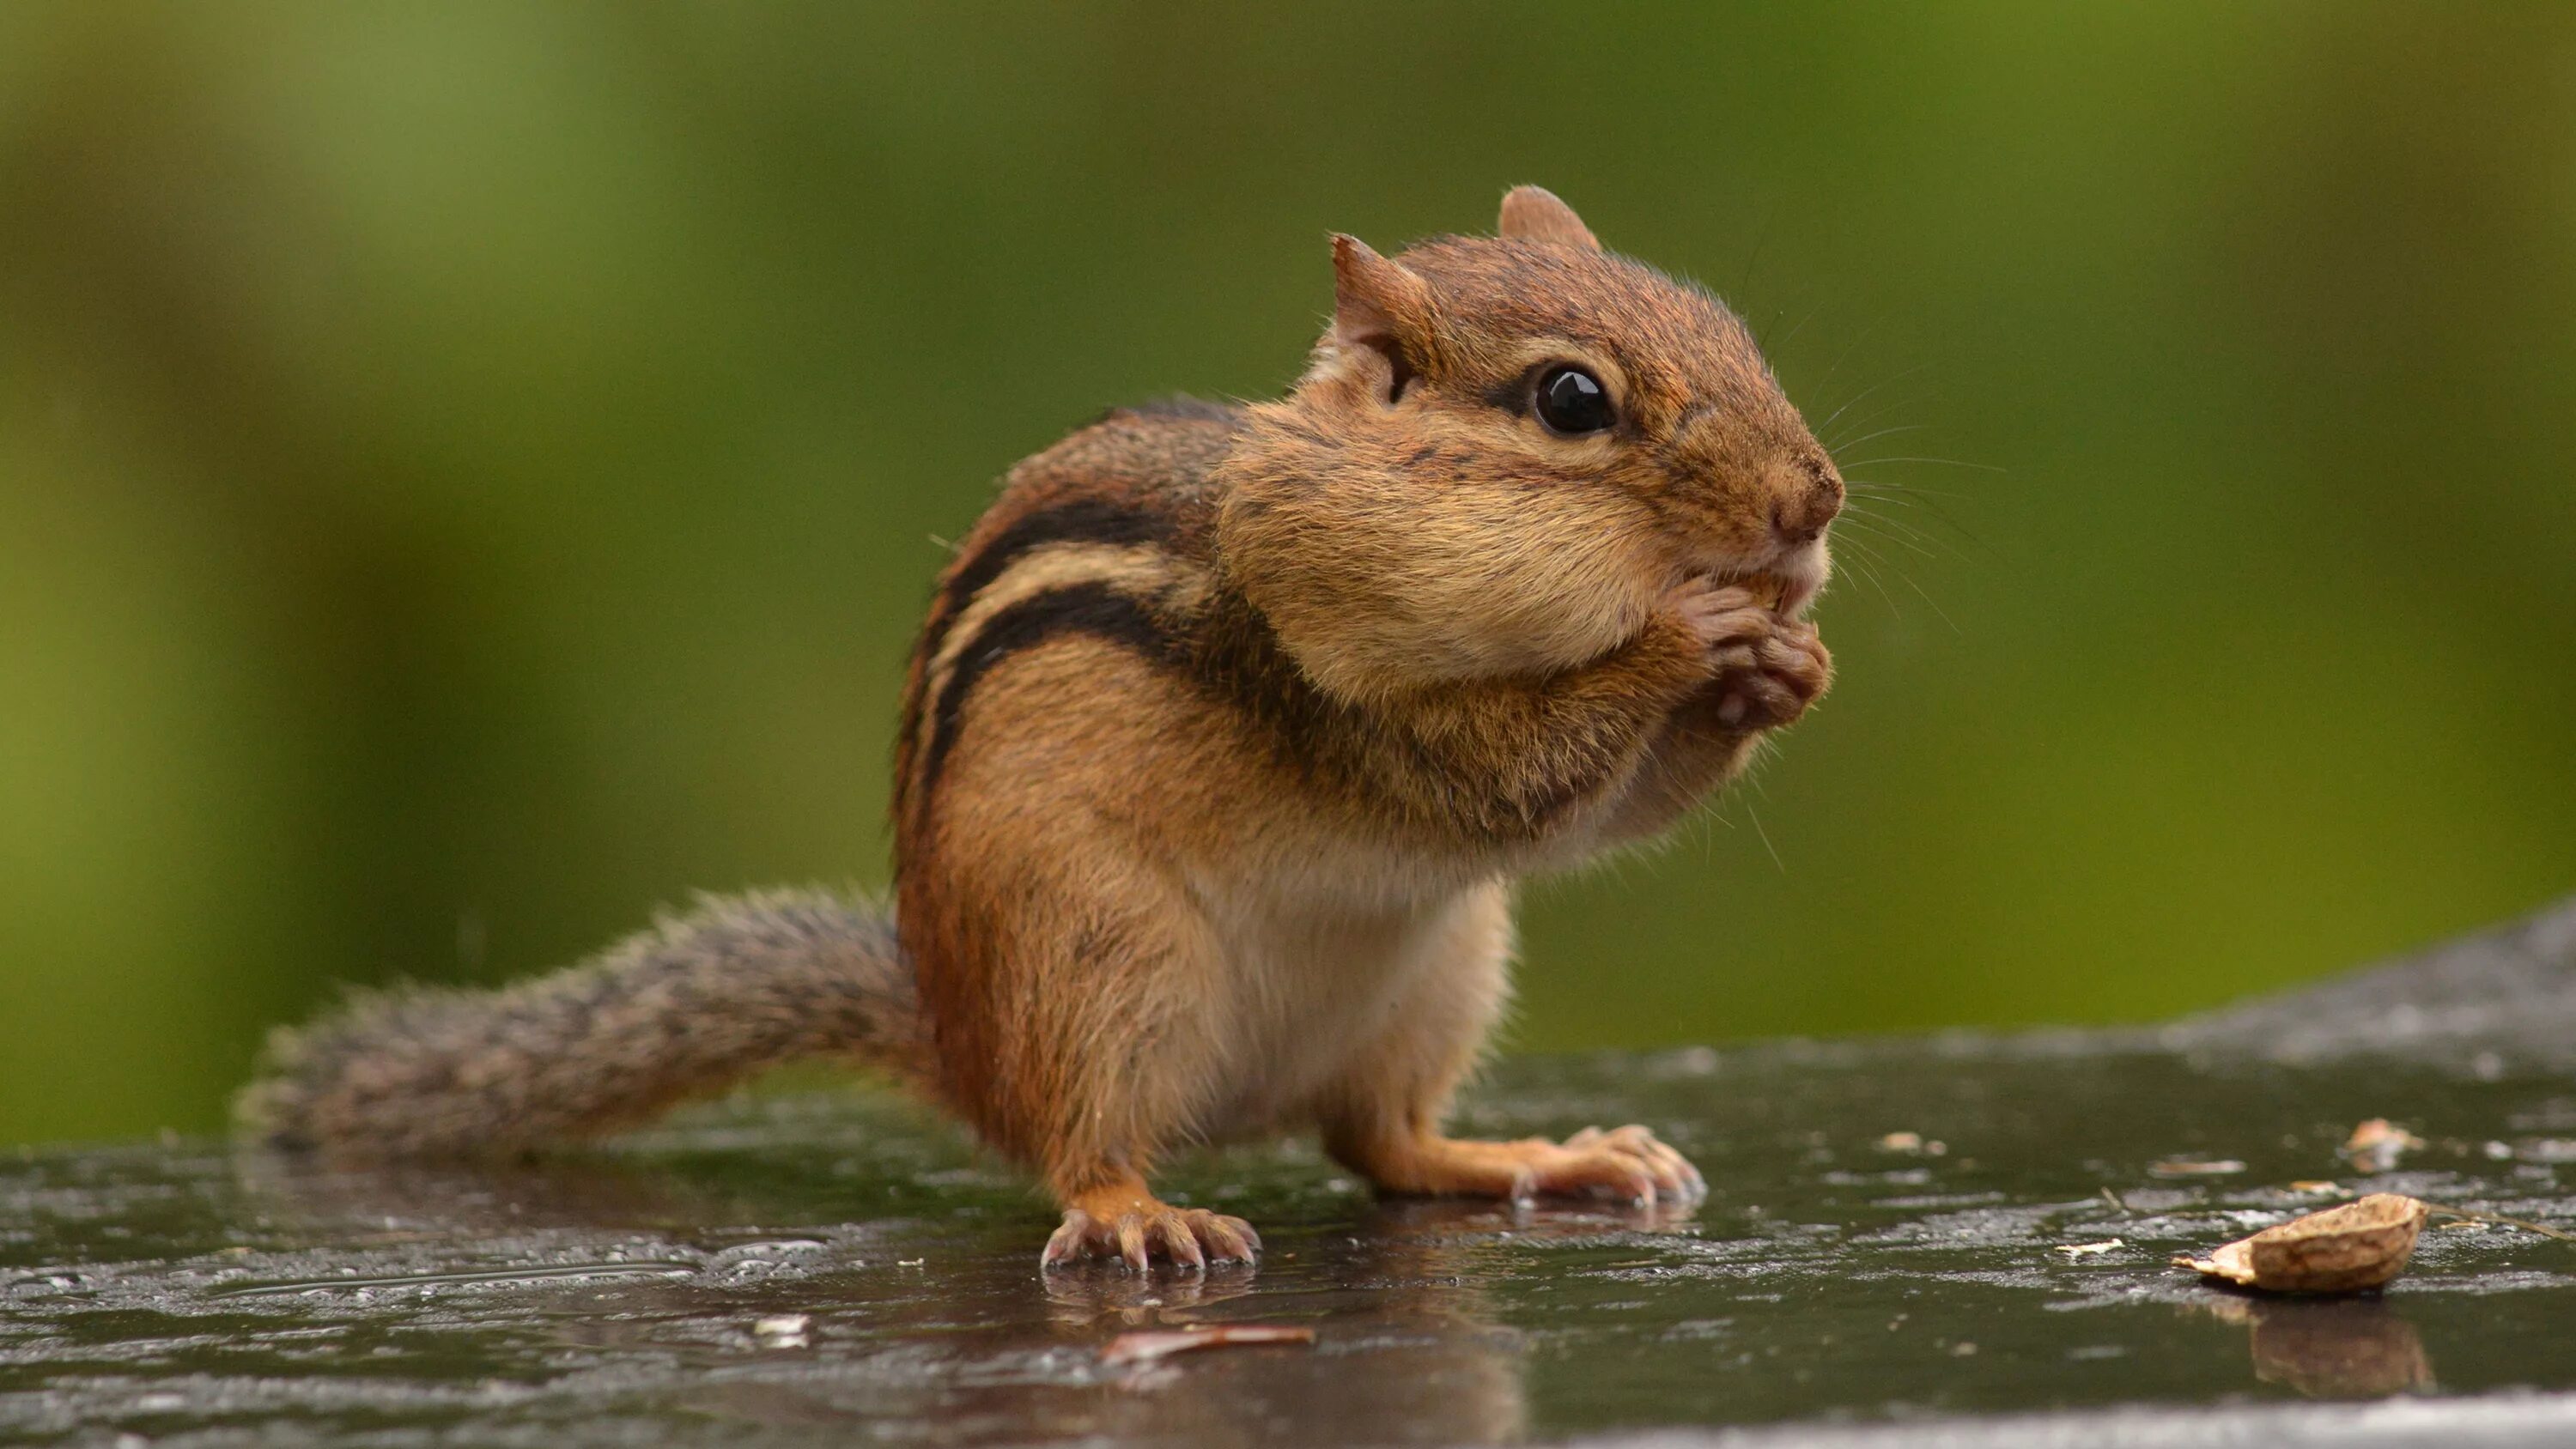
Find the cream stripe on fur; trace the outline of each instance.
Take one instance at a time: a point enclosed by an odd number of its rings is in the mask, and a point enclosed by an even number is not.
[[[958,660],[972,647],[986,624],[999,612],[1046,592],[1078,584],[1101,583],[1134,597],[1157,595],[1177,588],[1194,592],[1205,587],[1204,575],[1154,544],[1120,545],[1069,542],[1049,544],[1030,551],[974,596],[949,626],[928,671],[922,697],[926,702],[941,699]]]

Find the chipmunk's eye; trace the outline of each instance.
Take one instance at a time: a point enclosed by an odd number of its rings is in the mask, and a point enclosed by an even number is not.
[[[1565,364],[1552,367],[1541,374],[1535,387],[1534,406],[1539,417],[1550,430],[1563,435],[1584,435],[1609,429],[1616,418],[1607,390],[1593,374],[1580,366]]]

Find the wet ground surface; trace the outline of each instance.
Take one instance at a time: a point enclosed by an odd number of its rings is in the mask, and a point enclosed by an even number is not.
[[[1051,1213],[953,1133],[894,1101],[866,1095],[769,1097],[700,1110],[602,1151],[530,1168],[345,1173],[194,1142],[0,1157],[0,1442],[623,1444],[1402,1443],[1739,1438],[1842,1443],[2576,1443],[2576,1244],[2517,1227],[2436,1217],[2411,1270],[2383,1295],[2329,1302],[2255,1298],[2206,1286],[2165,1260],[2371,1189],[2576,1233],[2576,916],[2512,984],[2464,975],[2457,955],[2374,992],[2347,986],[2161,1032],[1806,1045],[1510,1063],[1472,1103],[1466,1127],[1505,1136],[1642,1120],[1697,1159],[1713,1197],[1686,1217],[1606,1205],[1381,1204],[1301,1144],[1197,1158],[1170,1180],[1181,1196],[1253,1219],[1270,1246],[1263,1266],[1190,1279],[1036,1271]],[[1098,1351],[1127,1330],[1240,1322],[1312,1327],[1313,1345],[1227,1349],[1107,1368]],[[2338,1154],[2356,1122],[2387,1116],[2424,1142],[2368,1175]],[[2384,1028],[2364,1052],[2274,1048],[2343,1010]],[[2461,1013],[2527,988],[2506,1022]]]

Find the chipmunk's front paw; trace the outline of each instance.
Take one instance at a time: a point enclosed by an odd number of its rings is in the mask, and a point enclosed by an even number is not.
[[[1783,619],[1778,630],[1755,644],[1731,646],[1721,654],[1714,699],[1714,717],[1724,728],[1749,732],[1785,725],[1796,721],[1831,684],[1831,657],[1811,623]]]
[[[1114,1260],[1131,1272],[1144,1273],[1158,1256],[1183,1271],[1203,1271],[1212,1263],[1255,1263],[1261,1246],[1258,1234],[1243,1220],[1202,1209],[1176,1208],[1149,1197],[1118,1203],[1069,1206],[1042,1254],[1042,1268],[1053,1269],[1087,1259]]]
[[[1832,673],[1831,657],[1812,622],[1782,615],[1764,595],[1747,586],[1694,577],[1671,592],[1664,605],[1690,632],[1703,650],[1710,681],[1696,693],[1693,705],[1724,731],[1750,733],[1794,722],[1829,687]]]

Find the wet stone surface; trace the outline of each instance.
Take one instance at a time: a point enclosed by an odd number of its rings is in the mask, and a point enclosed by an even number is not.
[[[2576,948],[2576,920],[2527,926],[2518,984],[2470,981],[2479,1000],[2526,990],[2509,1023],[2461,1015],[2457,955],[2405,967],[2388,990],[2295,998],[2159,1032],[1758,1047],[1510,1063],[1470,1105],[1467,1128],[1510,1136],[1642,1120],[1694,1157],[1712,1180],[1711,1200],[1684,1217],[1595,1204],[1380,1203],[1302,1144],[1203,1156],[1169,1179],[1179,1196],[1253,1219],[1270,1247],[1260,1270],[1134,1279],[1109,1268],[1039,1275],[1050,1215],[1019,1180],[910,1107],[869,1095],[769,1097],[702,1109],[602,1150],[533,1167],[345,1172],[201,1142],[0,1157],[0,1442],[623,1444],[1394,1443],[1745,1438],[1859,1443],[2298,1442],[2533,1444],[2576,1442],[2576,1242],[2436,1216],[2409,1272],[2384,1294],[2334,1301],[2269,1300],[2209,1286],[2166,1261],[2370,1190],[2576,1232]],[[1227,1322],[1312,1327],[1314,1344],[1231,1348],[1106,1368],[1099,1350],[1121,1332]],[[2359,1010],[2384,1028],[2402,1005],[2414,1023],[2355,1052],[2275,1050],[2259,1023]],[[2338,1155],[2355,1123],[2387,1116],[2423,1141],[2368,1175]]]

